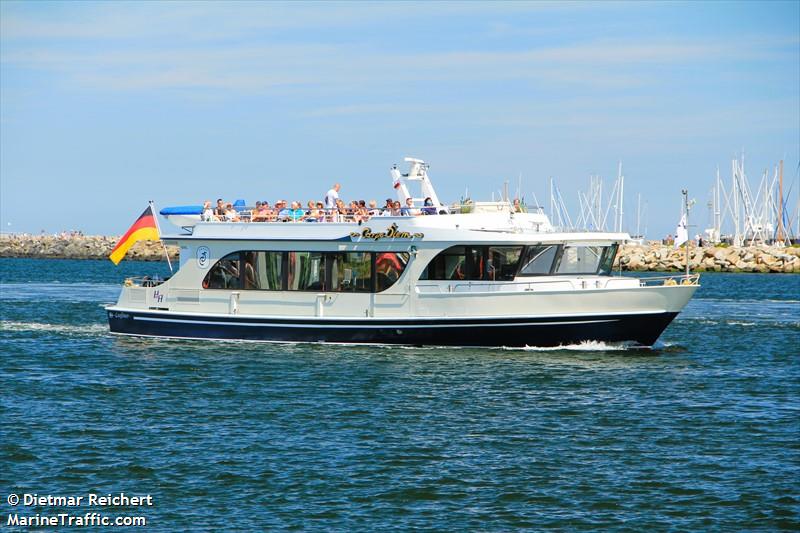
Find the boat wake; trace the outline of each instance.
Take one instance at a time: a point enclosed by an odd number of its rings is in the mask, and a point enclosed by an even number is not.
[[[94,335],[107,333],[109,327],[104,324],[71,325],[67,324],[52,324],[32,322],[25,322],[2,320],[0,323],[0,331],[11,331],[15,332],[34,331],[40,331],[54,333],[60,333],[76,335]]]
[[[53,282],[49,283],[0,283],[0,301],[14,302],[21,301],[54,301],[74,303],[101,302],[111,302],[116,301],[120,288],[119,284],[81,283],[64,283]]]
[[[560,351],[579,351],[583,352],[590,351],[596,351],[603,352],[610,351],[649,350],[652,348],[631,342],[609,343],[601,341],[583,341],[579,343],[563,345],[552,347],[527,346],[520,348],[507,348],[510,349],[519,349],[527,351],[543,352]]]

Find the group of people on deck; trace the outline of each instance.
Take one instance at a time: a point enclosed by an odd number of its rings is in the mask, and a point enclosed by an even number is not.
[[[277,200],[272,207],[268,201],[257,201],[252,209],[237,210],[232,203],[227,203],[219,198],[214,208],[209,200],[204,202],[201,220],[206,221],[235,222],[245,221],[254,222],[362,222],[376,216],[409,216],[434,215],[438,213],[430,197],[426,198],[422,207],[415,207],[412,198],[407,198],[403,206],[400,201],[387,198],[384,206],[379,208],[376,201],[354,200],[347,204],[338,196],[342,186],[338,182],[325,194],[324,201],[308,200],[305,209],[299,201],[294,201],[290,204],[285,200]]]

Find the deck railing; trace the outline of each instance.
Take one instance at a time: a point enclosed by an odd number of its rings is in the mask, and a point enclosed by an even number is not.
[[[352,223],[363,222],[371,218],[385,216],[405,216],[410,217],[415,215],[404,214],[396,215],[390,215],[388,211],[383,209],[370,209],[368,214],[350,213],[340,213],[335,210],[319,210],[319,214],[315,215],[311,214],[307,210],[303,210],[303,215],[299,217],[288,215],[281,216],[275,212],[261,216],[256,215],[255,210],[243,210],[238,212],[238,220],[226,220],[215,215],[212,220],[207,220],[207,222],[239,222],[254,223],[269,222],[273,223],[278,222],[294,222],[341,223]]]
[[[161,278],[157,276],[149,277],[151,276],[141,276],[139,277],[130,277],[125,279],[124,284],[127,287],[154,287],[158,286],[162,284],[170,278]]]
[[[463,293],[486,292],[530,292],[560,290],[613,289],[621,288],[667,286],[692,285],[699,285],[699,274],[692,274],[688,276],[684,275],[661,276],[644,278],[609,276],[605,277],[560,279],[556,277],[543,277],[539,279],[526,281],[491,282],[482,280],[468,281],[457,281],[447,284],[421,282],[418,286],[418,293],[424,294]]]
[[[686,285],[699,285],[700,274],[680,274],[682,275],[651,276],[639,278],[640,286],[642,287],[663,286]]]

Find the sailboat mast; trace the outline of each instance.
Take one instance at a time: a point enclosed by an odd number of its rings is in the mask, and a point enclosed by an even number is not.
[[[640,227],[641,202],[641,193],[638,193],[637,198],[637,221],[636,232],[637,238],[641,238]]]
[[[623,232],[623,219],[624,185],[624,177],[622,173],[622,163],[623,162],[619,161],[618,168],[618,178],[619,182],[618,195],[618,230],[616,231]]]
[[[783,243],[784,239],[783,234],[783,160],[780,160],[779,167],[779,194],[778,217],[778,221],[777,242]]]

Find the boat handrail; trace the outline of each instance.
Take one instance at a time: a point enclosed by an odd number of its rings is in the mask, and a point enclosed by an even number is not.
[[[220,222],[234,223],[239,222],[247,223],[304,222],[343,223],[353,223],[364,222],[373,218],[378,218],[386,216],[405,217],[411,218],[417,216],[409,214],[391,215],[386,214],[388,210],[382,209],[369,209],[373,212],[379,212],[379,214],[367,215],[363,215],[352,213],[341,214],[330,210],[320,210],[323,215],[322,220],[318,220],[314,217],[311,218],[307,210],[303,210],[304,214],[301,218],[296,219],[291,216],[287,216],[279,217],[277,213],[271,213],[265,216],[263,220],[252,220],[255,210],[251,209],[238,211],[239,220],[220,220],[216,218],[204,221],[213,223]]]
[[[682,274],[678,275],[656,276],[651,276],[639,278],[640,286],[643,287],[662,286],[683,285],[699,285],[700,273],[688,274],[690,275]]]
[[[422,293],[437,292],[442,293],[473,292],[477,291],[492,292],[514,292],[539,290],[540,286],[546,286],[548,290],[560,286],[571,290],[588,289],[609,289],[611,284],[617,286],[617,282],[621,280],[635,284],[638,280],[638,287],[644,287],[690,285],[699,285],[700,274],[688,275],[676,275],[651,277],[645,278],[606,276],[583,278],[558,279],[550,276],[535,279],[520,281],[507,281],[499,282],[488,280],[472,280],[468,281],[452,280],[446,284],[439,282],[429,284],[424,281],[418,283]],[[427,290],[435,288],[434,292]]]
[[[170,278],[163,278],[163,279],[159,276],[139,276],[137,277],[129,277],[124,280],[124,286],[129,287],[154,287],[158,286],[162,284]]]
[[[577,278],[559,279],[544,276],[540,279],[534,279],[522,281],[504,281],[500,282],[488,280],[481,280],[459,281],[445,285],[439,283],[427,285],[423,282],[418,283],[418,287],[437,287],[440,293],[443,287],[447,292],[474,292],[476,288],[489,292],[517,292],[538,290],[535,286],[546,286],[550,289],[560,286],[570,289],[603,289],[611,281],[618,279],[610,277],[596,277],[588,279]],[[635,278],[626,278],[632,280]]]

